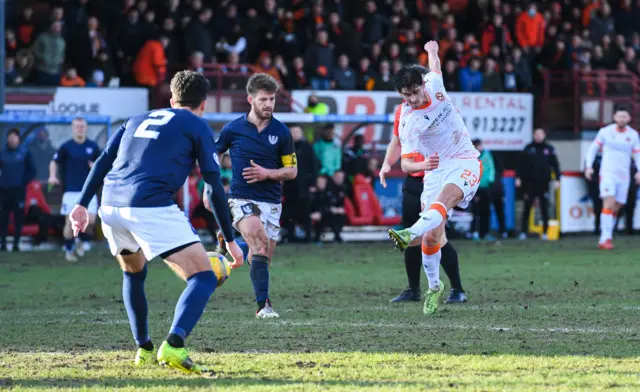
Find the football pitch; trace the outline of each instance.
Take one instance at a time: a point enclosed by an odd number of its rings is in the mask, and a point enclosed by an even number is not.
[[[390,304],[389,300],[407,285],[401,256],[388,242],[315,246],[280,246],[271,270],[273,304],[282,317],[276,320],[256,320],[248,265],[234,271],[227,282],[217,290],[188,343],[194,359],[207,365],[215,372],[205,377],[189,376],[161,367],[133,368],[134,346],[121,297],[121,271],[105,249],[96,249],[72,266],[64,261],[62,252],[10,254],[0,252],[0,389],[19,390],[156,390],[179,391],[224,389],[234,391],[340,390],[547,391],[640,390],[640,257],[636,238],[620,238],[612,252],[594,250],[594,238],[567,238],[558,242],[506,241],[501,244],[456,241],[464,285],[470,301],[463,305],[444,305],[431,318],[422,315],[422,303]],[[150,311],[150,333],[157,347],[164,339],[170,325],[174,305],[184,285],[160,260],[151,261],[146,285]]]

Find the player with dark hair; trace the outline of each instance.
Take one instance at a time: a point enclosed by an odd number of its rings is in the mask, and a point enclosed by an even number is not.
[[[420,198],[423,211],[417,221],[410,227],[403,230],[389,230],[389,235],[397,247],[403,251],[409,247],[422,243],[422,261],[429,284],[429,289],[425,295],[424,314],[431,314],[437,311],[440,297],[444,291],[444,285],[439,278],[439,267],[442,254],[441,247],[447,243],[444,226],[454,207],[459,206],[464,209],[476,193],[482,172],[482,166],[478,159],[479,153],[472,145],[467,128],[444,88],[438,55],[438,44],[430,40],[424,47],[428,55],[430,72],[424,75],[417,68],[405,67],[394,76],[394,85],[404,100],[399,113],[399,136],[401,148],[401,165],[404,172],[411,173],[424,172],[424,187]]]
[[[407,175],[403,184],[402,215],[402,222],[406,228],[419,219],[421,211],[421,203],[420,199],[423,189],[424,171],[419,171]],[[405,267],[408,280],[408,288],[390,301],[392,302],[421,301],[420,281],[423,267],[421,249],[418,245],[406,249],[404,256]],[[445,303],[449,304],[466,302],[467,298],[461,283],[458,258],[457,252],[451,243],[445,237],[441,249],[441,264],[451,284],[451,292]],[[386,175],[391,171],[391,167],[400,159],[401,147],[399,136],[400,116],[402,105],[398,105],[395,113],[393,133],[392,138],[388,145],[383,163],[379,173],[381,183],[386,189]],[[423,75],[428,74],[428,69],[419,65],[414,65],[409,68],[417,70]],[[415,161],[425,158],[416,156]]]
[[[87,138],[88,125],[84,118],[78,117],[73,120],[71,125],[72,133],[72,138],[60,146],[49,166],[49,176],[48,183],[52,186],[60,185],[61,181],[58,176],[58,172],[62,173],[63,195],[61,209],[61,215],[68,216],[73,206],[78,202],[83,185],[95,161],[100,155],[100,148],[95,142]],[[88,232],[82,233],[79,238],[82,242],[75,246],[69,219],[66,219],[63,231],[65,254],[66,261],[77,262],[77,256],[82,257],[89,246],[90,237]],[[93,197],[88,206],[90,217],[90,225],[94,226],[98,210],[98,203],[97,198]]]
[[[85,230],[89,221],[87,207],[100,186],[104,183],[100,213],[103,231],[112,253],[118,260],[123,271],[123,296],[133,335],[139,348],[135,360],[136,366],[154,362],[154,346],[149,336],[147,320],[147,303],[144,287],[147,271],[147,261],[157,257],[162,258],[178,276],[186,281],[187,285],[178,301],[169,335],[157,351],[157,359],[160,364],[191,373],[199,373],[206,369],[191,360],[185,346],[185,341],[197,323],[217,285],[217,280],[206,252],[189,220],[173,201],[173,196],[182,186],[197,160],[204,179],[211,188],[209,205],[227,241],[227,247],[234,260],[231,266],[235,268],[243,264],[242,252],[234,241],[232,226],[225,193],[221,181],[213,134],[207,122],[202,119],[209,83],[202,74],[191,71],[180,71],[171,80],[171,108],[156,110],[128,119],[111,138],[90,172],[82,190],[79,202],[70,214],[74,236]]]
[[[586,160],[585,176],[587,180],[591,180],[594,174],[593,164],[598,151],[602,150],[602,158],[599,173],[600,180],[599,191],[603,206],[600,217],[600,226],[601,232],[599,242],[599,249],[609,250],[613,249],[612,237],[617,215],[622,206],[627,203],[628,194],[631,178],[631,163],[632,157],[637,169],[640,169],[640,138],[636,130],[628,126],[631,119],[629,112],[623,109],[617,109],[613,117],[614,123],[600,129],[588,150]],[[640,184],[640,170],[634,176],[635,183]]]
[[[250,275],[258,308],[256,314],[256,318],[274,318],[279,316],[272,307],[269,292],[269,265],[274,253],[279,235],[282,191],[280,181],[293,180],[297,174],[297,162],[293,140],[290,131],[283,123],[272,117],[276,96],[279,86],[274,78],[266,74],[258,73],[249,78],[246,88],[251,109],[249,113],[227,124],[222,129],[216,146],[219,154],[229,151],[232,161],[232,178],[229,196],[229,204],[233,218],[233,224],[248,244],[250,257]]]

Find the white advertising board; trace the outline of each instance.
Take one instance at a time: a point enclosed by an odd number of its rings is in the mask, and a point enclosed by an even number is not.
[[[486,147],[493,150],[520,150],[532,140],[533,126],[533,98],[532,94],[514,93],[464,93],[454,92],[449,94],[464,120],[472,138],[480,138]],[[393,91],[378,92],[374,91],[314,91],[320,101],[329,105],[329,114],[366,114],[375,115],[393,114],[397,105],[401,103],[401,98],[397,92]],[[389,141],[392,130],[392,124],[368,125],[364,130],[366,142]],[[296,90],[292,92],[292,99],[301,104],[306,105],[308,97],[313,92],[309,90]],[[350,130],[336,127],[337,132],[343,131],[343,138],[345,132]]]

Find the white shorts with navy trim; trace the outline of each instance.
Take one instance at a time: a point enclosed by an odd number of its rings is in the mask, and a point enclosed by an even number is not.
[[[104,206],[100,207],[99,215],[102,221],[102,227],[104,235],[108,241],[111,252],[114,256],[125,250],[136,253],[140,248],[147,259],[150,260],[164,253],[189,243],[200,242],[200,238],[183,211],[179,209],[177,205],[162,207],[137,208],[131,207],[116,207]]]
[[[280,218],[282,210],[282,205],[280,204],[270,203],[245,199],[239,199],[229,198],[229,205],[233,220],[233,227],[239,231],[237,225],[245,217],[254,215],[259,217],[265,229],[267,237],[271,240],[278,240],[280,231]]]

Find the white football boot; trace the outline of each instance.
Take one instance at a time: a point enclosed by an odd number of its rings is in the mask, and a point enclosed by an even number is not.
[[[271,307],[271,304],[269,300],[267,300],[265,307],[256,312],[256,318],[266,319],[267,318],[279,318],[279,314]]]

